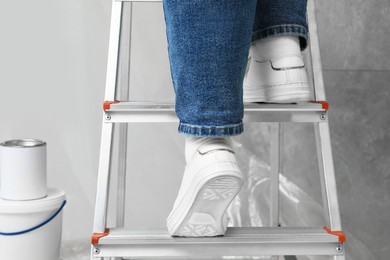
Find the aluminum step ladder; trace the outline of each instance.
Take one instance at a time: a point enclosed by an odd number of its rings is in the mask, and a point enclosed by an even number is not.
[[[272,256],[274,260],[281,256],[316,255],[325,255],[334,260],[345,260],[344,248],[345,236],[342,232],[332,154],[327,112],[328,106],[325,96],[316,21],[314,0],[308,0],[308,15],[310,39],[307,62],[309,70],[309,78],[313,85],[314,101],[294,104],[263,104],[249,103],[245,104],[244,122],[272,122],[271,145],[271,190],[270,227],[229,227],[224,237],[200,238],[185,238],[171,237],[166,229],[136,228],[124,228],[127,129],[128,123],[151,122],[177,122],[173,104],[146,102],[128,102],[128,75],[124,75],[127,82],[121,82],[122,75],[118,76],[119,59],[130,59],[130,47],[131,15],[133,2],[162,2],[158,0],[112,0],[112,10],[105,96],[100,153],[97,191],[91,251],[91,259],[110,259],[177,258],[217,258],[239,256],[247,257],[254,256]],[[325,219],[324,227],[316,227],[304,228],[279,226],[279,183],[282,122],[310,122],[314,124]],[[112,157],[114,126],[119,126],[118,177],[116,227],[107,229],[107,216],[110,170]],[[129,72],[128,67],[120,70]]]

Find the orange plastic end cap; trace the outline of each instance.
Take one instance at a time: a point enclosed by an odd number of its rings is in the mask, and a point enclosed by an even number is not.
[[[327,233],[338,236],[339,240],[339,242],[343,243],[344,242],[346,241],[346,237],[344,233],[341,231],[333,231],[328,228],[329,227],[325,227],[323,228]]]
[[[104,233],[93,233],[91,240],[92,245],[97,245],[99,241],[100,238],[108,235],[110,230],[108,229],[106,229]]]
[[[326,101],[311,101],[309,102],[322,104],[322,109],[327,110],[328,110],[330,106],[328,102]]]
[[[121,102],[117,100],[114,101],[105,101],[103,105],[103,107],[104,111],[109,110],[112,103],[113,104]]]

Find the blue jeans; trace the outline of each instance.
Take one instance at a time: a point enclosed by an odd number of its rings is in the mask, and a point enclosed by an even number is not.
[[[306,0],[163,0],[167,32],[168,46],[172,77],[176,98],[176,113],[180,121],[178,129],[180,133],[198,136],[233,136],[243,132],[243,110],[242,87],[250,43],[270,36],[285,35],[295,35],[300,37],[301,50],[305,48],[307,43]]]

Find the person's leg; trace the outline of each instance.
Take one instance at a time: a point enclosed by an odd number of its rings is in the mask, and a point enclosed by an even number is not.
[[[307,0],[296,0],[292,1],[288,0],[275,0],[271,1],[263,0],[258,0],[257,3],[255,20],[253,29],[252,40],[254,43],[259,40],[274,36],[295,36],[299,37],[300,47],[302,51],[307,47],[308,29],[306,18],[306,12]]]
[[[168,46],[172,77],[176,96],[176,113],[180,120],[179,132],[187,135],[186,142],[186,158],[187,164],[177,199],[167,220],[168,231],[175,236],[211,236],[222,235],[226,231],[227,223],[225,213],[226,209],[240,189],[242,184],[242,175],[236,161],[229,136],[240,134],[243,130],[242,119],[243,115],[242,86],[254,20],[255,0],[164,0],[164,11],[167,29]]]
[[[248,51],[251,39],[254,17],[255,0],[225,0],[221,1],[199,0],[164,0],[164,11],[167,30],[168,46],[172,77],[176,96],[176,113],[180,120],[179,132],[186,134],[200,136],[230,136],[239,134],[243,131],[242,122],[243,113],[242,92],[242,83],[245,71]]]
[[[297,0],[293,1],[281,0],[268,1],[262,0],[258,0],[252,38],[252,43],[248,63],[248,67],[244,84],[244,101],[251,102],[288,102],[307,101],[310,97],[308,82],[301,51],[305,49],[307,45],[307,40],[308,28],[306,20],[306,8],[307,0]]]

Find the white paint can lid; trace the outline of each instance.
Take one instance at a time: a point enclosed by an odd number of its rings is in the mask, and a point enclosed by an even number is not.
[[[46,146],[46,142],[40,140],[34,139],[17,139],[13,140],[9,140],[2,143],[0,143],[0,146],[12,148],[31,148],[43,146]]]

